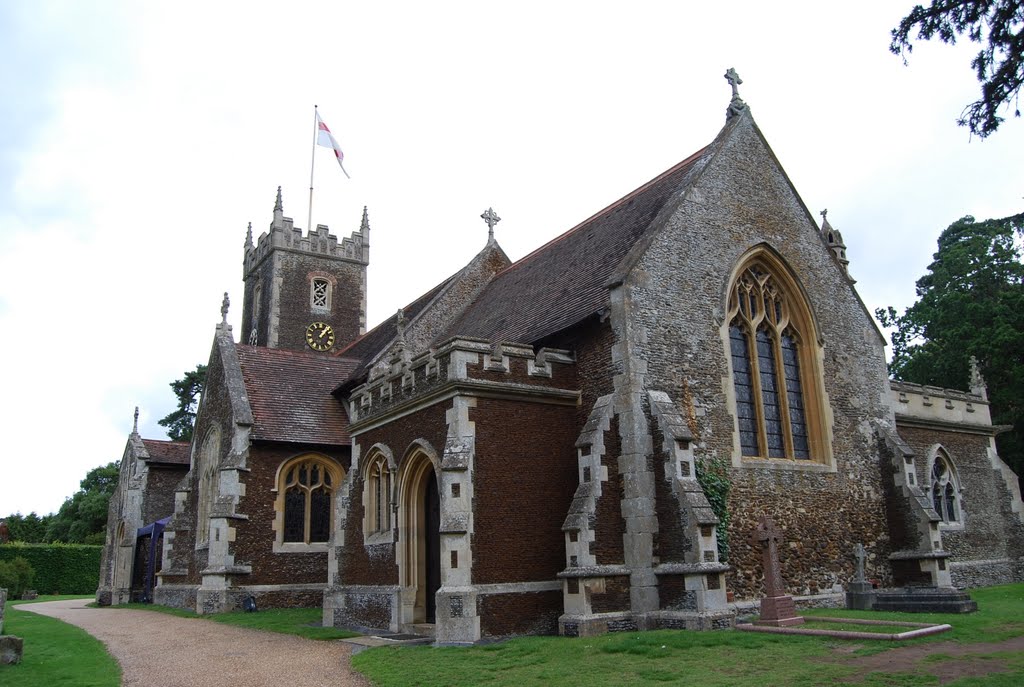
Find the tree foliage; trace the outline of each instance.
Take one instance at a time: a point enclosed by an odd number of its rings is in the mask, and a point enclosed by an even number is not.
[[[892,32],[891,52],[906,57],[913,49],[911,33],[917,31],[916,39],[927,40],[936,37],[947,44],[955,44],[958,37],[964,36],[983,47],[970,63],[981,85],[981,98],[968,105],[957,120],[959,125],[968,127],[972,133],[983,138],[995,132],[1003,121],[997,112],[1013,103],[1014,115],[1019,117],[1019,95],[1024,79],[1024,4],[1019,0],[933,0],[928,8],[917,4]]]
[[[893,328],[891,374],[896,379],[965,390],[970,384],[970,357],[975,357],[986,381],[994,424],[1013,425],[1013,430],[997,437],[1000,454],[1020,475],[1024,466],[1024,265],[1018,240],[1024,230],[1024,212],[1014,216],[977,222],[968,215],[943,230],[927,273],[917,281],[917,301],[900,316],[892,307],[875,311],[883,326]]]
[[[169,384],[178,400],[178,408],[157,422],[167,429],[167,435],[173,441],[191,441],[199,397],[205,384],[206,376],[206,365],[198,364],[195,370],[186,372],[183,378]]]
[[[46,529],[45,541],[71,543],[102,544],[104,540],[109,500],[117,486],[119,477],[119,465],[116,461],[90,470],[81,482],[79,491],[65,500],[58,513],[51,516]]]
[[[8,589],[9,599],[19,599],[26,590],[30,589],[35,573],[29,562],[24,557],[17,557],[10,561],[0,560],[0,588]]]
[[[52,515],[38,516],[34,511],[25,516],[19,512],[7,516],[2,519],[8,526],[10,541],[14,542],[37,543],[45,542],[46,530]]]

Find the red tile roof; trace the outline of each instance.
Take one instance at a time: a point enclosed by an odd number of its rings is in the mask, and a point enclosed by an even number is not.
[[[608,282],[631,249],[652,226],[663,207],[691,184],[694,172],[699,170],[712,149],[708,146],[564,234],[513,264],[497,275],[441,339],[461,335],[491,340],[531,343],[572,325],[603,308],[608,302]]]
[[[186,465],[190,464],[190,443],[185,442],[158,440],[141,439],[149,455],[149,462]]]
[[[352,442],[347,431],[348,419],[343,404],[331,395],[331,391],[354,370],[358,362],[347,358],[236,344],[250,406],[253,414],[252,439],[326,445],[348,445]]]

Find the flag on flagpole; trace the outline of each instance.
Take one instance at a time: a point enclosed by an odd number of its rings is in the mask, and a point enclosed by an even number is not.
[[[317,125],[318,129],[317,136],[317,144],[321,146],[333,149],[335,155],[343,172],[347,178],[350,178],[343,165],[344,155],[343,151],[326,124],[316,112]]]

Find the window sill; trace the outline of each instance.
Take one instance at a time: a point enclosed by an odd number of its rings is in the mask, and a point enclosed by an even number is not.
[[[369,534],[364,532],[364,546],[371,546],[385,544],[392,544],[394,540],[391,529],[386,531],[371,533]]]
[[[748,457],[741,457],[740,467],[744,468],[810,472],[833,473],[837,471],[834,466],[810,460],[780,459]]]
[[[326,553],[329,548],[328,543],[313,543],[309,544],[301,543],[286,543],[274,542],[273,549],[273,553]]]
[[[965,525],[961,522],[946,522],[942,521],[944,522],[940,522],[938,526],[940,531],[949,532],[960,532],[965,530]]]

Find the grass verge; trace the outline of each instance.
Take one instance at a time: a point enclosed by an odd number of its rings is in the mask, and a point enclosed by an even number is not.
[[[501,686],[583,684],[593,687],[658,683],[703,687],[828,686],[863,679],[858,684],[914,686],[939,684],[935,675],[923,670],[916,673],[871,673],[865,677],[839,657],[837,648],[849,653],[854,647],[840,639],[733,632],[707,632],[656,631],[652,632],[611,634],[587,638],[532,637],[472,648],[386,647],[364,651],[352,658],[353,666],[380,687],[400,686],[471,685]],[[1001,641],[1024,633],[1024,584],[973,590],[981,610],[971,615],[880,613],[824,609],[806,614],[920,622],[951,623],[954,631],[907,642],[858,642],[852,655],[866,655],[911,645],[950,640],[966,644]],[[959,687],[1024,684],[1024,661],[1013,660],[1007,673],[969,677],[950,683]]]
[[[101,642],[79,628],[55,619],[29,612],[17,610],[17,606],[34,602],[13,602],[7,605],[4,622],[4,633],[21,637],[24,642],[24,655],[21,664],[0,666],[0,683],[6,687],[37,687],[41,685],[73,685],[77,687],[117,687],[121,682],[121,668]],[[36,601],[49,601],[75,597],[61,596],[36,599]]]

